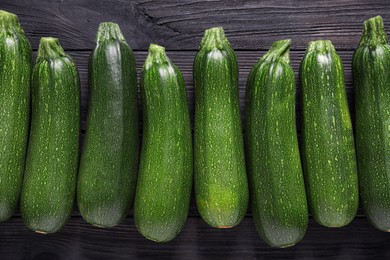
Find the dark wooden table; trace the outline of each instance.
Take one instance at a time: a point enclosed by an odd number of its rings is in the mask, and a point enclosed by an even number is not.
[[[353,89],[351,75],[351,57],[359,40],[364,19],[380,14],[384,19],[385,26],[390,33],[390,2],[386,0],[359,1],[355,0],[337,1],[290,1],[280,0],[252,1],[232,0],[228,1],[170,0],[127,1],[121,0],[0,0],[0,8],[17,14],[35,52],[41,36],[59,37],[62,46],[77,62],[81,78],[82,92],[82,128],[84,132],[87,103],[87,60],[94,43],[95,34],[99,23],[103,21],[118,22],[126,38],[136,55],[138,72],[140,72],[149,44],[153,42],[165,46],[170,57],[182,71],[187,85],[191,115],[193,116],[192,62],[204,30],[213,26],[223,26],[232,45],[237,51],[240,70],[240,104],[243,112],[246,79],[252,66],[276,39],[292,38],[291,61],[296,73],[308,41],[322,38],[332,40],[344,63],[347,90],[353,117]],[[354,221],[347,227],[335,229],[321,227],[310,218],[308,231],[302,242],[293,247],[285,249],[273,249],[263,242],[257,234],[250,213],[239,226],[228,230],[213,229],[204,224],[192,202],[189,218],[181,234],[172,242],[159,244],[146,240],[138,234],[131,215],[119,226],[109,229],[100,229],[86,224],[76,210],[63,230],[53,235],[38,235],[24,227],[20,214],[16,214],[8,221],[0,224],[0,259],[126,259],[145,258],[162,259],[166,258],[185,259],[331,259],[390,259],[390,234],[375,230],[368,222],[360,209]],[[301,95],[298,83],[297,94]],[[299,121],[300,113],[298,108],[297,115]]]

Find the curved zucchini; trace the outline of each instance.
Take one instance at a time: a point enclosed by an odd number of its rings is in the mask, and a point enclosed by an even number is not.
[[[331,227],[340,227],[349,224],[353,219],[356,213],[358,205],[358,186],[356,161],[353,134],[345,87],[343,65],[331,42],[326,39],[310,42],[301,64],[301,75],[303,98],[303,166],[310,209],[315,220],[321,225]]]
[[[185,84],[182,74],[167,56],[163,47],[151,43],[149,53],[144,64],[141,80],[141,91],[143,111],[143,141],[140,159],[140,167],[135,199],[134,218],[137,228],[142,235],[151,240],[158,242],[167,242],[176,237],[181,230],[186,220],[189,207],[192,184],[193,166],[192,143],[190,122]]]
[[[304,182],[301,165],[296,128],[295,107],[295,75],[289,63],[290,40],[281,40],[274,43],[271,48],[254,66],[248,78],[246,94],[246,132],[245,136],[246,146],[246,158],[250,187],[253,218],[260,236],[270,245],[276,247],[286,247],[294,245],[302,239],[306,231],[308,222],[308,214]]]
[[[75,63],[63,50],[57,38],[43,37],[40,42],[37,59],[32,73],[32,110],[31,127],[27,155],[26,166],[21,198],[21,214],[26,225],[31,229],[39,233],[53,233],[59,230],[64,226],[72,211],[74,203],[79,147],[80,121],[80,93],[79,78]]]
[[[230,228],[240,223],[246,213],[248,201],[248,186],[246,173],[238,94],[238,69],[236,56],[227,39],[221,26],[206,30],[194,62],[195,112],[194,145],[194,170],[196,202],[200,215],[209,225],[219,228]]]
[[[16,15],[0,10],[0,117],[0,195],[0,222],[10,218],[17,208],[19,201],[22,184],[25,161],[26,156],[30,106],[31,49],[30,44],[23,31]]]
[[[389,232],[390,228],[390,123],[390,48],[384,28],[382,18],[379,16],[368,19],[364,23],[364,27],[362,36],[358,47],[353,56],[353,65],[352,70],[355,89],[356,129],[356,140],[359,178],[361,199],[365,213],[368,219],[377,229]]]
[[[100,24],[96,39],[96,46],[91,54],[89,66],[89,82],[90,92],[86,134],[80,164],[77,191],[77,199],[80,212],[86,222],[102,227],[111,227],[120,223],[126,216],[132,206],[135,190],[136,179],[138,168],[138,105],[137,76],[134,56],[132,50],[127,44],[117,24],[108,22]]]

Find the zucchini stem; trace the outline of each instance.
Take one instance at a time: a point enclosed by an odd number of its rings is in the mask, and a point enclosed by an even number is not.
[[[37,62],[38,62],[45,59],[52,59],[61,57],[65,57],[67,56],[64,51],[59,42],[58,38],[48,37],[42,37],[40,41],[39,47],[38,49]]]
[[[359,43],[360,46],[370,46],[383,45],[388,43],[387,35],[386,34],[384,28],[383,21],[381,16],[377,16],[369,19],[364,22],[363,30],[361,39]]]
[[[153,44],[150,44],[147,57],[144,64],[144,68],[147,69],[151,67],[154,64],[171,63],[171,62],[167,55],[166,56],[165,48],[162,46],[155,44],[151,43]]]
[[[111,22],[101,22],[99,26],[96,37],[96,43],[97,43],[109,40],[114,40],[125,41],[125,39],[122,33],[118,24]]]
[[[20,25],[17,15],[8,12],[3,10],[0,10],[0,32],[19,32],[23,33],[23,31]]]
[[[215,27],[205,30],[205,31],[204,35],[200,44],[200,49],[201,49],[205,48],[206,50],[221,49],[225,48],[226,45],[230,46],[230,44],[227,39],[225,35],[224,30],[222,27]]]
[[[310,41],[308,45],[308,47],[306,53],[313,51],[318,51],[326,53],[335,52],[335,49],[331,41],[329,40],[317,40],[313,41]]]
[[[281,40],[274,42],[269,50],[261,59],[261,60],[265,61],[265,60],[273,62],[274,61],[278,59],[282,60],[288,64],[290,64],[290,58],[289,51],[290,53],[291,40],[289,39],[284,39],[286,40]]]

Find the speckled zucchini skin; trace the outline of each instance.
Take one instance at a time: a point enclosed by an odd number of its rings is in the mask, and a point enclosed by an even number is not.
[[[366,215],[369,220],[377,229],[389,232],[390,228],[390,123],[390,48],[384,28],[382,18],[378,16],[365,21],[362,37],[358,47],[353,56],[353,65],[352,69],[355,88],[356,130],[356,137],[358,168],[361,200]]]
[[[163,47],[151,43],[149,53],[144,63],[141,81],[141,90],[143,113],[143,140],[140,161],[140,166],[135,199],[134,212],[134,218],[137,229],[144,237],[157,242],[166,242],[171,240],[179,234],[186,220],[189,208],[193,174],[193,156],[191,130],[185,83],[182,75],[178,68],[168,58]]]
[[[245,165],[244,150],[238,96],[238,69],[236,56],[224,34],[222,27],[217,27],[206,30],[194,62],[195,112],[194,145],[194,169],[196,204],[201,216],[210,226],[218,228],[230,228],[240,223],[246,213],[248,201],[248,186]]]
[[[309,206],[315,220],[321,225],[331,227],[341,227],[351,223],[356,213],[358,205],[358,181],[353,134],[345,87],[344,75],[342,63],[331,42],[326,40],[319,40],[310,42],[300,67],[303,98],[302,104],[303,122],[303,166],[306,184]]]
[[[43,37],[40,42],[37,60],[33,70],[32,79],[32,116],[25,172],[25,177],[23,183],[21,199],[21,211],[22,217],[27,227],[39,233],[54,233],[64,226],[72,211],[74,202],[78,163],[80,124],[80,93],[79,78],[75,63],[63,50],[56,38]]]
[[[136,67],[133,52],[126,42],[117,24],[108,22],[100,24],[96,39],[96,46],[91,54],[89,66],[89,107],[86,132],[80,164],[77,191],[77,199],[80,212],[86,222],[102,227],[111,227],[117,225],[126,217],[133,203],[138,165],[138,142],[139,137],[138,124],[138,99]]]
[[[295,75],[289,63],[290,40],[282,40],[274,43],[271,48],[254,66],[248,78],[246,93],[246,123],[245,128],[246,160],[250,186],[253,218],[261,238],[273,247],[286,247],[294,245],[302,239],[306,231],[308,222],[308,214],[305,189],[297,138],[295,110]]]
[[[9,219],[15,211],[18,206],[22,184],[23,175],[26,153],[29,121],[31,58],[31,47],[20,25],[16,15],[4,11],[0,11],[0,195],[0,222]]]

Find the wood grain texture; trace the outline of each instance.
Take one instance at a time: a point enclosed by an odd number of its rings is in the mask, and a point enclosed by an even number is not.
[[[168,56],[182,71],[187,87],[191,120],[194,113],[194,94],[192,72],[193,61],[204,30],[213,26],[223,26],[232,45],[237,51],[240,72],[239,83],[240,106],[243,119],[246,80],[251,68],[276,39],[292,38],[291,62],[298,80],[299,65],[308,41],[323,38],[331,39],[343,61],[350,109],[354,114],[351,66],[352,54],[359,40],[364,19],[380,14],[384,18],[385,28],[390,29],[390,2],[386,0],[364,0],[327,1],[315,0],[290,1],[280,0],[251,1],[233,0],[229,1],[217,0],[76,0],[0,0],[0,8],[17,14],[23,27],[35,51],[42,36],[59,37],[62,45],[75,60],[80,73],[82,96],[82,128],[84,133],[88,98],[87,74],[90,51],[93,47],[96,31],[100,21],[118,22],[128,42],[135,52],[139,77],[149,43],[154,42],[166,47]],[[360,208],[357,217],[350,226],[339,229],[322,228],[310,218],[308,232],[303,241],[295,247],[281,250],[271,248],[262,241],[257,234],[249,211],[242,224],[231,230],[219,230],[210,228],[201,219],[192,201],[189,217],[181,235],[170,243],[156,244],[141,237],[135,228],[131,215],[120,225],[111,229],[99,229],[85,223],[76,208],[69,222],[63,230],[57,234],[44,236],[28,231],[17,212],[11,220],[0,224],[0,259],[163,259],[363,259],[390,259],[389,234],[375,230],[366,220]],[[299,108],[301,100],[297,99],[297,121],[301,118]],[[301,92],[297,84],[298,98]]]
[[[201,218],[195,217],[188,219],[182,232],[175,240],[167,243],[157,243],[147,240],[138,234],[132,218],[128,218],[116,228],[104,229],[97,228],[85,223],[81,218],[73,217],[61,232],[51,235],[43,235],[27,230],[20,218],[14,218],[0,225],[0,250],[1,258],[9,260],[18,259],[102,259],[133,259],[137,258],[148,259],[284,259],[389,259],[390,255],[390,236],[386,233],[375,230],[369,224],[366,219],[355,219],[348,227],[337,229],[331,229],[322,227],[310,220],[307,234],[299,244],[293,247],[281,250],[272,248],[260,239],[256,232],[252,219],[247,216],[240,225],[231,229],[213,229],[205,224]]]
[[[332,40],[336,48],[351,49],[357,45],[362,29],[362,23],[365,19],[377,15],[382,15],[384,19],[386,28],[390,26],[390,3],[386,0],[361,1],[357,0],[333,1],[312,1],[308,0],[298,1],[272,0],[260,1],[186,0],[140,0],[136,1],[120,0],[55,0],[1,0],[0,8],[17,14],[21,21],[22,25],[31,41],[33,48],[37,48],[40,37],[45,36],[60,37],[62,45],[65,49],[92,49],[96,30],[100,22],[111,21],[119,23],[131,47],[136,50],[146,50],[151,41],[166,46],[168,50],[193,50],[197,49],[204,30],[214,26],[224,26],[228,38],[235,49],[267,49],[273,41],[284,38],[292,38],[294,49],[302,49],[306,47],[308,41],[321,38],[326,38]]]

